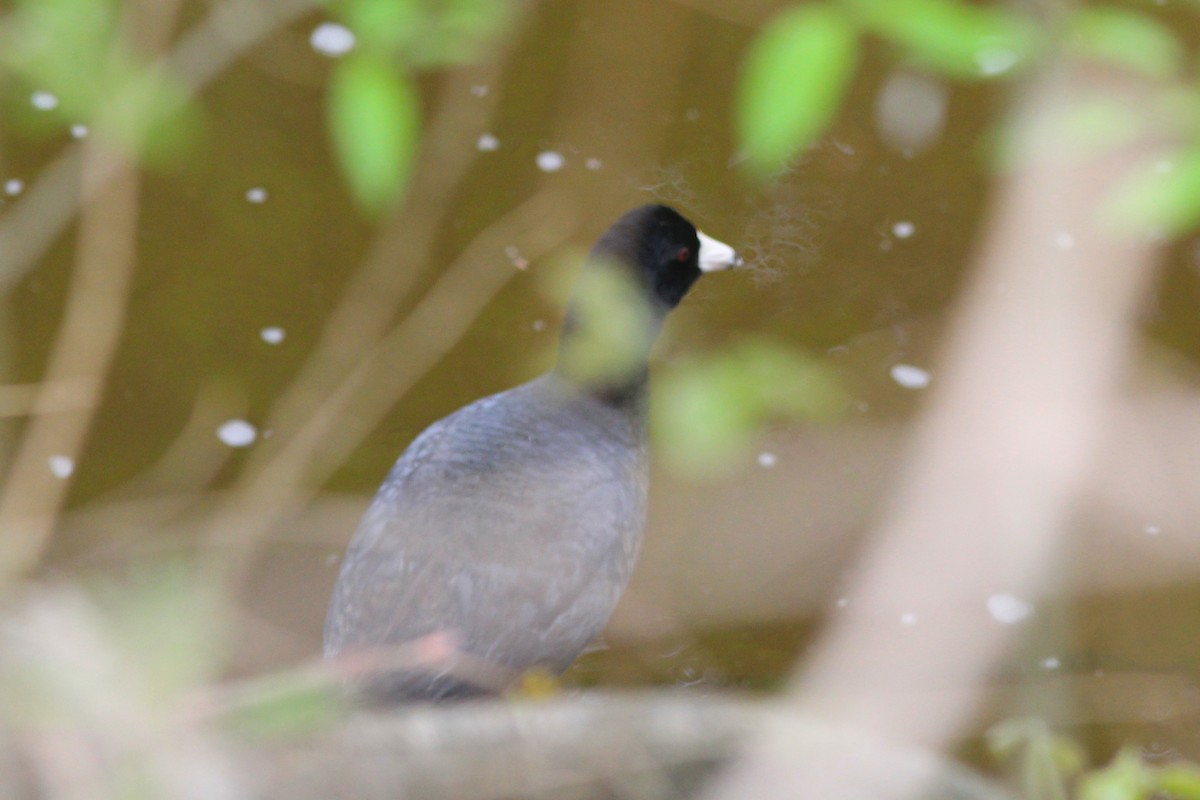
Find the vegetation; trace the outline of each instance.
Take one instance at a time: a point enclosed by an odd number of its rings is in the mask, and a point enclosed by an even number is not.
[[[404,213],[430,118],[424,105],[431,76],[478,62],[510,40],[527,8],[499,0],[275,0],[232,0],[195,6],[162,0],[12,0],[0,16],[0,94],[6,127],[32,140],[55,143],[76,171],[39,176],[45,189],[12,200],[0,225],[0,280],[9,287],[27,273],[77,213],[85,214],[123,175],[178,169],[207,133],[203,87],[261,37],[306,15],[340,21],[355,41],[330,67],[325,87],[328,139],[348,191],[370,219],[381,224]],[[247,790],[232,765],[245,743],[273,742],[344,723],[337,688],[351,667],[306,665],[281,675],[241,682],[227,679],[225,631],[239,568],[221,564],[230,524],[241,512],[270,516],[311,483],[287,448],[244,483],[211,525],[212,551],[186,568],[155,566],[117,580],[72,575],[53,581],[40,572],[51,533],[35,533],[36,525],[53,525],[63,507],[63,494],[18,491],[0,503],[0,546],[5,582],[0,625],[0,762],[16,750],[33,761],[34,783],[46,797],[238,796]],[[1181,237],[1200,224],[1200,95],[1191,43],[1164,21],[1153,3],[1016,5],[958,0],[828,0],[793,4],[769,21],[749,43],[730,110],[747,182],[767,188],[817,144],[843,110],[862,66],[881,49],[891,62],[952,82],[1016,83],[1070,65],[1089,64],[1137,82],[1153,113],[1132,115],[1122,101],[1101,93],[1080,93],[1050,121],[1071,146],[1062,159],[1109,153],[1151,137],[1171,143],[1165,157],[1126,173],[1097,209],[1112,226],[1161,237]],[[700,481],[720,477],[723,465],[749,454],[763,429],[775,421],[826,420],[848,408],[846,379],[821,359],[766,337],[739,341],[708,355],[684,355],[658,383],[660,409],[653,420],[665,463],[678,474]],[[1042,721],[998,725],[988,739],[993,751],[1012,769],[1014,788],[1030,800],[1136,800],[1158,796],[1200,799],[1200,767],[1190,763],[1159,765],[1128,746],[1105,766],[1089,768],[1081,745],[1052,734]],[[70,361],[93,392],[67,410],[83,421],[75,429],[46,428],[73,458],[79,453],[105,382],[114,344]],[[113,252],[99,246],[100,281],[119,296],[93,295],[119,333],[127,292]],[[53,404],[62,382],[47,373],[26,408],[25,442],[64,412]],[[984,162],[997,170],[1016,171],[1027,156],[997,123]],[[313,405],[284,435],[315,452],[324,406]],[[180,35],[173,34],[183,9],[210,14]],[[362,368],[335,385],[350,395],[364,380]],[[388,351],[381,332],[359,364]],[[481,281],[462,279],[447,291],[460,298]],[[11,489],[24,468],[15,455],[7,477]],[[702,755],[728,755],[733,747],[708,743]],[[554,209],[532,205],[522,213],[543,220]],[[101,216],[97,228],[112,233],[116,216]],[[739,724],[729,723],[728,740],[743,741]],[[1191,0],[1184,11],[1196,23],[1200,4]],[[88,239],[81,223],[78,246],[110,240]],[[81,141],[58,141],[74,125]]]

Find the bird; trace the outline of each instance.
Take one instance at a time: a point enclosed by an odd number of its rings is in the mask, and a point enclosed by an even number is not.
[[[569,299],[554,366],[538,378],[467,405],[425,428],[399,457],[364,514],[342,560],[324,626],[324,657],[334,659],[388,652],[403,655],[355,681],[357,692],[370,703],[436,702],[498,693],[532,671],[560,675],[602,630],[628,582],[642,542],[647,509],[649,353],[665,319],[703,274],[742,266],[734,248],[704,234],[672,207],[655,203],[626,212],[600,237],[584,259]]]

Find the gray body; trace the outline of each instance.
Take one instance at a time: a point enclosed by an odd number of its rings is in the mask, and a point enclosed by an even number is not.
[[[645,422],[645,381],[625,398],[606,400],[582,391],[552,372],[526,384],[480,400],[429,426],[400,457],[363,517],[343,561],[324,630],[325,656],[406,643],[434,633],[449,634],[466,654],[512,675],[534,667],[561,673],[602,629],[629,579],[642,539],[646,509],[647,464]],[[449,696],[472,688],[454,675],[417,670],[395,672],[375,682],[373,693],[400,698]]]

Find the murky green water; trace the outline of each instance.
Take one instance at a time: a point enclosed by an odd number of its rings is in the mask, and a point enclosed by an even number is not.
[[[960,286],[987,204],[986,132],[1003,100],[997,89],[944,87],[945,124],[924,151],[907,156],[881,142],[874,103],[892,73],[881,53],[872,53],[834,130],[778,186],[762,191],[739,178],[729,119],[740,55],[772,4],[623,1],[541,3],[480,65],[421,78],[429,126],[420,166],[404,212],[376,228],[356,211],[332,163],[325,130],[322,93],[330,62],[308,44],[316,15],[265,41],[204,92],[204,134],[185,161],[145,179],[138,230],[138,266],[120,350],[71,490],[68,516],[51,547],[51,562],[61,569],[110,569],[132,557],[205,547],[209,512],[259,451],[285,446],[270,428],[275,411],[373,252],[388,251],[361,312],[352,313],[332,380],[314,391],[331,395],[377,339],[354,323],[395,330],[448,275],[464,275],[447,296],[460,297],[423,329],[406,333],[361,383],[344,419],[370,435],[315,475],[320,490],[274,525],[246,580],[236,666],[245,671],[288,663],[315,653],[337,558],[374,489],[398,453],[425,425],[478,396],[527,380],[550,363],[561,313],[561,272],[621,211],[652,200],[674,204],[708,232],[745,250],[758,269],[708,278],[672,317],[657,369],[669,369],[672,357],[763,334],[824,357],[847,373],[856,409],[838,423],[775,428],[727,479],[701,486],[660,471],[653,478],[650,526],[639,572],[608,633],[611,649],[587,656],[567,678],[579,684],[667,682],[773,686],[824,611],[837,607],[838,577],[887,492],[920,390],[903,387],[890,372],[898,363],[932,370],[947,309]],[[1096,581],[1079,590],[1087,602],[1068,604],[1069,629],[1015,660],[1006,677],[1056,685],[1077,699],[1075,723],[1103,726],[1101,742],[1128,736],[1196,756],[1195,709],[1197,576],[1184,569],[1164,579],[1148,569],[1145,584]],[[1200,352],[1200,248],[1187,241],[1173,249],[1162,291],[1145,316],[1152,340],[1138,370],[1148,388],[1193,386]],[[15,288],[7,302],[4,383],[37,382],[55,336],[73,259],[68,233]],[[1194,537],[1197,517],[1177,514],[1169,522],[1112,516],[1101,502],[1082,513],[1091,534],[1085,573],[1107,574],[1105,564],[1131,556],[1154,563],[1151,540]],[[0,179],[32,183],[69,136],[39,142],[5,129],[0,150]],[[251,422],[260,436],[249,448],[230,448],[216,433],[230,419]],[[1185,688],[1147,712],[1137,693],[1168,673]],[[1183,464],[1166,500],[1191,495],[1195,472]],[[1144,678],[1107,693],[1093,683],[1113,673]],[[1129,698],[1114,712],[1079,696]],[[407,375],[393,393],[384,378]]]

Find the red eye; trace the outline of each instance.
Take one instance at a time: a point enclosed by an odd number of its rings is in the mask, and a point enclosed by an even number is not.
[[[679,263],[686,263],[690,259],[691,251],[688,247],[683,247],[677,252],[676,259]]]

